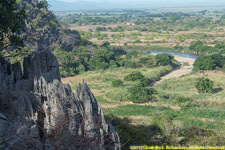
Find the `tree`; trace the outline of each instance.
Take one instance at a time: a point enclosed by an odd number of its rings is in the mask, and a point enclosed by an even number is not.
[[[130,74],[124,77],[124,80],[127,81],[133,81],[140,80],[144,78],[144,75],[140,72],[134,71],[136,72],[133,72]]]
[[[19,10],[17,4],[16,0],[1,0],[0,3],[0,45],[0,51],[4,50],[8,50],[9,45],[14,47],[14,49],[23,46],[23,40],[19,37],[20,33],[24,30],[25,26],[25,11],[23,10]]]
[[[211,55],[211,58],[215,61],[215,65],[220,68],[222,68],[225,63],[225,57],[220,54],[215,54]]]
[[[174,66],[173,65],[174,56],[167,54],[159,54],[155,56],[156,65],[159,66],[163,66],[170,65]]]
[[[217,42],[215,46],[214,47],[215,49],[219,49],[220,50],[224,48],[225,48],[225,44],[222,42]]]
[[[199,93],[212,93],[213,91],[213,81],[212,81],[207,78],[198,78],[196,83],[195,86]]]
[[[46,1],[48,0],[41,0],[38,4],[37,6],[40,10],[40,8],[46,8],[46,10],[49,6],[48,2]]]
[[[204,48],[204,43],[201,41],[194,41],[192,42],[191,43],[189,49],[194,51],[198,53],[201,51],[202,51],[203,46]]]
[[[79,64],[77,60],[75,58],[75,54],[74,56],[73,52],[69,52],[58,49],[55,49],[54,53],[56,57],[60,67],[59,66],[61,76],[63,77],[72,76],[76,75],[78,72],[78,71],[82,71],[86,69],[84,68],[80,68],[83,66],[79,66]],[[77,70],[78,66],[80,67],[79,70]]]
[[[89,65],[89,69],[92,70],[103,70],[108,68],[109,67],[109,63],[108,63],[103,59],[105,58],[99,57],[94,57],[96,58],[92,58],[88,63]]]
[[[215,69],[216,65],[216,64],[215,60],[211,59],[213,58],[209,56],[199,56],[195,61],[194,66],[194,70],[198,71],[199,70],[211,70]]]
[[[128,90],[130,94],[130,99],[135,103],[144,103],[149,101],[155,98],[154,97],[153,95],[158,93],[157,92],[154,88],[144,87],[140,85],[136,85],[138,86],[135,86],[129,89]]]
[[[111,44],[107,41],[108,42],[104,42],[102,45],[103,47],[107,47],[107,49],[110,45]]]

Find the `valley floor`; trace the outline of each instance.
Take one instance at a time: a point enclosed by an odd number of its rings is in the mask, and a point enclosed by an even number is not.
[[[174,56],[181,63],[188,62],[188,66],[183,66],[179,69],[172,72],[163,77],[161,81],[154,85],[154,88],[158,91],[157,100],[153,102],[149,102],[144,104],[135,104],[127,98],[127,90],[133,83],[129,82],[125,82],[124,87],[115,88],[111,86],[111,81],[115,79],[119,79],[123,80],[124,76],[134,71],[141,71],[146,77],[155,76],[161,71],[167,69],[167,66],[154,68],[140,68],[136,69],[118,68],[101,71],[90,71],[74,77],[63,78],[61,82],[68,83],[75,89],[78,83],[85,79],[89,85],[90,88],[103,109],[105,114],[112,115],[122,118],[127,118],[131,121],[130,123],[134,125],[151,125],[155,117],[162,118],[166,115],[171,114],[172,120],[176,126],[183,128],[195,126],[197,127],[211,129],[217,133],[222,135],[225,124],[225,73],[218,71],[209,71],[202,73],[191,73],[194,61],[193,59],[183,58],[179,56]],[[207,77],[215,83],[213,94],[199,94],[194,86],[197,78],[201,77]]]

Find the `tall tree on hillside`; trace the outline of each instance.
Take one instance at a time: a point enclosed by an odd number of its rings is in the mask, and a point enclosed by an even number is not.
[[[0,0],[0,52],[4,50],[10,51],[20,47],[23,46],[23,41],[20,37],[20,35],[24,29],[25,27],[25,11],[23,10],[19,10],[18,3],[21,1],[17,0]]]

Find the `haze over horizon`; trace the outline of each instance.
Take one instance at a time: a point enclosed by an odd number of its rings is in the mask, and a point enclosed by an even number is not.
[[[150,9],[157,8],[186,7],[225,7],[225,3],[224,0],[182,0],[184,1],[178,0],[156,0],[158,1],[152,0],[48,0],[48,1],[50,5],[50,9],[54,11],[58,11],[79,10],[83,10],[104,9],[132,9],[136,8],[138,9],[142,8],[146,9],[148,8]]]

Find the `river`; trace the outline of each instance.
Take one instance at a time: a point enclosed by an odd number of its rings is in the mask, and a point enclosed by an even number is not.
[[[172,55],[176,55],[188,58],[191,58],[196,59],[198,56],[192,54],[177,52],[172,52],[158,51],[149,51],[153,54],[159,54],[166,53]]]

